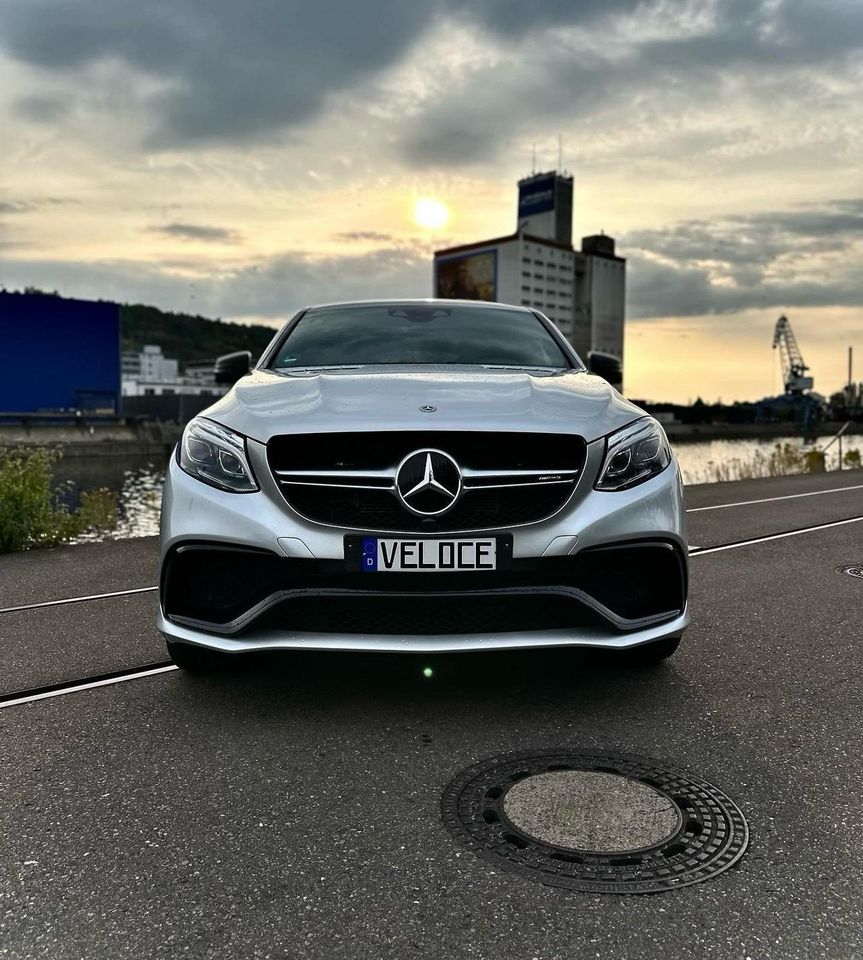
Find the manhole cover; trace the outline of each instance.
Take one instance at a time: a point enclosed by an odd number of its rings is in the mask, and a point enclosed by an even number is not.
[[[632,850],[672,841],[682,823],[681,812],[671,799],[650,786],[635,780],[615,774],[578,770],[540,773],[517,782],[503,796],[503,809],[508,821],[532,837],[553,845],[602,853]]]
[[[863,562],[840,565],[835,569],[839,572],[855,578],[863,579]]]
[[[480,857],[510,871],[550,885],[594,893],[638,893],[659,892],[709,879],[729,868],[743,856],[748,843],[748,826],[737,805],[712,785],[689,774],[643,757],[562,751],[547,751],[494,758],[469,767],[447,786],[442,797],[442,820],[456,839]]]

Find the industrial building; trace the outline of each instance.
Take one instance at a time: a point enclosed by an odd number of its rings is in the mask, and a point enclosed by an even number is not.
[[[124,397],[167,396],[177,394],[207,397],[217,397],[226,393],[226,388],[216,384],[214,377],[214,360],[186,364],[184,374],[179,374],[179,360],[163,356],[161,345],[145,344],[141,351],[124,352],[122,356],[122,392]]]
[[[74,300],[46,294],[0,292],[0,333],[3,345],[2,355],[9,360],[0,379],[0,413],[62,414],[117,415],[120,407],[120,308],[114,303]]]
[[[121,366],[125,394],[125,384],[127,380],[143,381],[172,382],[179,379],[179,366],[178,361],[164,356],[160,345],[146,344],[141,351],[131,351],[123,352]]]
[[[586,361],[592,354],[604,355],[623,368],[626,260],[616,255],[614,238],[602,234],[583,237],[580,251],[572,246],[573,177],[553,171],[530,176],[519,181],[517,229],[513,234],[436,251],[434,255],[435,296],[495,301],[534,307],[549,317]]]

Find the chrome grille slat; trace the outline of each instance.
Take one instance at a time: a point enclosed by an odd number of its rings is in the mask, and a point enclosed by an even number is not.
[[[351,489],[371,489],[394,490],[397,467],[391,469],[375,470],[319,470],[273,470],[280,484],[335,487]],[[570,470],[490,470],[461,468],[465,491],[520,486],[538,486],[554,484],[573,483],[580,471]],[[357,480],[372,479],[387,482],[363,484]]]
[[[473,492],[503,488],[522,487],[540,487],[564,484],[571,484],[576,478],[576,476],[572,476],[566,479],[535,481],[527,481],[503,482],[479,484],[470,484],[466,482],[463,488],[465,492]]]
[[[395,466],[391,469],[369,470],[344,469],[340,470],[273,470],[275,475],[281,477],[329,477],[340,478],[344,477],[359,478],[393,479],[395,474]]]
[[[335,489],[355,489],[372,490],[388,492],[395,490],[394,482],[384,485],[360,484],[334,481],[328,482],[320,482],[309,480],[298,480],[282,479],[278,482],[285,486],[311,486]]]

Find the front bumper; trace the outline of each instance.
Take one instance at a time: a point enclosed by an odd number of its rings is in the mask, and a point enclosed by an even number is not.
[[[158,628],[169,640],[231,653],[270,649],[297,649],[438,652],[565,646],[629,648],[680,634],[687,627],[685,518],[677,465],[632,490],[605,494],[592,489],[602,455],[602,442],[588,445],[587,460],[572,497],[558,514],[542,522],[496,531],[511,544],[512,570],[489,575],[407,574],[352,575],[345,556],[345,530],[308,522],[294,513],[281,496],[267,468],[264,446],[249,440],[249,453],[262,489],[255,494],[231,494],[214,489],[183,473],[172,458],[165,487],[162,521],[162,571]],[[207,583],[208,571],[187,569],[196,550],[202,558],[222,546],[241,550],[222,554],[231,560],[220,564],[222,580]],[[461,631],[457,614],[441,621],[428,603],[453,611],[462,603],[471,613]],[[260,568],[260,590],[222,604],[246,580],[255,580],[254,564]],[[649,548],[675,557],[666,574],[656,571]],[[632,549],[647,548],[643,583],[633,571]],[[402,623],[388,614],[398,607],[413,607],[414,617]],[[353,603],[360,612],[355,621],[332,614],[341,604],[344,614]],[[618,546],[625,561],[618,577],[611,547]],[[201,598],[206,594],[223,608],[216,616]],[[680,583],[670,583],[676,563]]]

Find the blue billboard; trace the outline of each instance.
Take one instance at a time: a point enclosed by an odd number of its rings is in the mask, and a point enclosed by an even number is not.
[[[520,218],[549,211],[555,208],[555,173],[542,177],[520,182],[519,187],[518,218]]]
[[[0,375],[0,413],[55,412],[80,410],[92,414],[118,414],[120,401],[120,325],[119,306],[111,303],[72,300],[50,295],[0,292],[0,356],[5,360]]]

